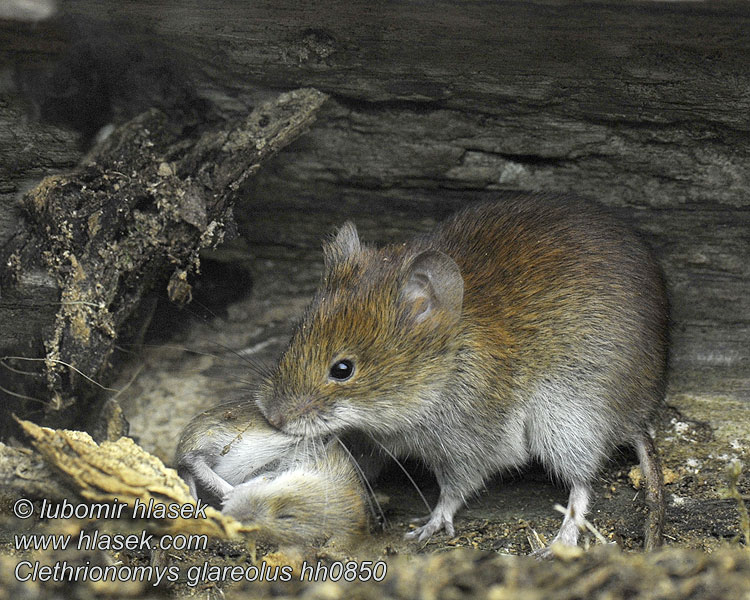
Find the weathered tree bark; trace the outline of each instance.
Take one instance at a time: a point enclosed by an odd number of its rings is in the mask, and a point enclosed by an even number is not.
[[[190,300],[189,276],[199,269],[199,250],[220,244],[226,233],[234,234],[232,207],[237,189],[269,158],[309,126],[326,96],[310,88],[284,94],[260,106],[248,116],[237,121],[205,123],[193,116],[182,114],[179,121],[156,109],[148,110],[115,130],[74,174],[49,177],[23,197],[24,217],[14,235],[4,242],[2,255],[4,296],[0,303],[0,321],[38,325],[25,333],[28,338],[44,336],[45,356],[3,357],[3,366],[20,374],[31,360],[41,362],[51,398],[46,410],[59,411],[94,384],[98,386],[119,336],[132,322],[156,282],[169,278],[167,289],[170,299],[180,305]],[[24,332],[11,329],[0,344],[7,352]],[[36,304],[42,300],[48,310],[35,322]],[[38,272],[46,272],[50,277],[33,278]]]

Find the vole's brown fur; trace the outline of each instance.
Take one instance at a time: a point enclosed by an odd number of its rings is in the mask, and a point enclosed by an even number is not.
[[[380,249],[361,246],[354,225],[346,224],[325,248],[325,277],[274,373],[261,388],[257,402],[271,423],[289,434],[310,437],[343,431],[363,431],[394,453],[419,457],[434,470],[441,488],[441,498],[428,523],[414,534],[423,539],[444,527],[451,534],[454,511],[493,473],[522,465],[535,457],[571,489],[570,508],[556,539],[574,545],[588,503],[590,483],[607,454],[618,444],[634,444],[649,482],[651,515],[647,530],[647,548],[659,544],[663,511],[659,465],[647,427],[664,394],[667,353],[667,301],[660,271],[641,239],[598,207],[575,199],[521,195],[509,201],[471,206],[440,225],[432,234]],[[331,375],[331,367],[344,359],[355,365],[351,377],[342,381]]]

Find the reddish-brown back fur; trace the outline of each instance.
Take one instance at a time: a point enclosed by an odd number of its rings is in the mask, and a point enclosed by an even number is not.
[[[284,423],[325,419],[331,408],[341,402],[373,411],[374,418],[402,411],[403,418],[417,418],[408,405],[422,403],[427,395],[452,384],[457,372],[472,371],[470,388],[482,391],[482,397],[474,398],[474,409],[490,420],[507,411],[543,374],[576,362],[590,370],[610,392],[604,399],[606,409],[620,428],[641,431],[662,392],[666,354],[666,301],[657,267],[638,238],[593,205],[570,199],[525,196],[503,203],[474,205],[455,215],[430,235],[380,249],[365,247],[351,254],[329,248],[324,281],[302,320],[260,402],[266,411],[283,415]],[[410,259],[427,249],[437,249],[456,260],[464,280],[463,310],[459,322],[447,314],[415,325],[399,294]],[[334,359],[353,358],[357,373],[346,383],[333,382],[326,376]],[[362,425],[354,416],[351,423],[330,419],[321,427],[333,430]]]
[[[556,538],[565,544],[576,544],[579,523],[586,511],[593,477],[610,449],[617,444],[634,444],[654,488],[660,488],[658,461],[646,428],[664,393],[667,350],[667,300],[658,267],[637,236],[598,207],[570,198],[523,195],[502,202],[469,206],[430,233],[403,244],[376,249],[361,246],[354,225],[346,224],[325,248],[325,278],[274,373],[261,388],[257,401],[270,423],[293,435],[312,437],[348,431],[363,432],[393,454],[419,456],[434,472],[442,491],[428,522],[413,534],[423,540],[442,528],[452,533],[454,512],[492,474],[538,458],[554,476],[571,486],[570,509]],[[651,511],[646,546],[658,545],[663,508]],[[650,505],[661,505],[661,494],[651,494]]]

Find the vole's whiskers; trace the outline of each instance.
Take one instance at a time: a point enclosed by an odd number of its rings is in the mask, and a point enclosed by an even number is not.
[[[380,516],[383,528],[387,527],[387,520],[381,505],[376,496],[374,490],[367,477],[364,471],[350,451],[338,436],[334,434],[334,439],[349,457],[351,463],[354,467],[363,483],[366,487],[368,492],[366,495],[370,510],[374,514]]]
[[[150,344],[141,343],[124,345],[120,344],[115,345],[116,349],[124,353],[136,356],[139,353],[128,348],[129,345],[135,348],[149,348],[156,349],[175,350],[199,356],[204,356],[218,359],[222,359],[221,355],[217,353],[203,351],[187,346],[168,344],[164,343]],[[242,355],[242,351],[237,351],[225,345],[215,342],[209,341],[205,343],[217,345],[240,358],[243,362],[249,366],[251,371],[260,379],[267,377],[270,372],[270,367],[257,361],[253,361]],[[227,378],[249,386],[257,386],[259,382],[242,378],[232,374],[226,374]]]
[[[294,446],[290,454],[290,464],[295,464],[299,463],[306,452],[308,442],[307,438],[297,438],[295,442]]]
[[[316,438],[312,440],[314,457],[313,459],[316,464],[319,460],[324,460],[325,449],[321,438]],[[331,480],[329,477],[324,477],[323,480],[325,483],[325,504],[328,505],[332,494],[335,495],[336,491],[332,489]],[[324,514],[327,519],[328,514],[327,510]],[[324,519],[324,526],[326,523],[326,519]]]
[[[206,343],[208,343],[221,347],[238,358],[246,364],[254,374],[260,378],[266,378],[270,376],[271,370],[270,366],[256,359],[251,358],[241,351],[238,351],[222,343],[210,340]]]
[[[5,359],[11,359],[15,357],[3,357],[0,361],[0,366],[1,366],[10,371],[17,374],[32,376],[41,377],[44,375],[39,372],[18,369],[11,366],[5,362]]]
[[[233,354],[245,363],[255,375],[261,378],[265,378],[270,375],[271,369],[269,366],[255,359],[251,359],[241,351],[238,351],[220,342],[213,340],[206,340],[207,343],[220,347]],[[184,305],[181,309],[191,314],[197,320],[202,321],[209,329],[217,330],[217,327],[202,315]],[[206,312],[217,321],[226,322],[223,318],[219,316],[209,308],[196,300],[192,300],[194,304]]]
[[[417,492],[420,498],[430,513],[432,513],[432,508],[416,482],[402,463],[388,448],[371,435],[369,433],[365,434],[396,463],[403,473],[404,473],[411,484]]]
[[[0,385],[0,391],[6,394],[20,399],[27,400],[35,402],[42,404],[46,404],[46,401],[13,391],[6,388]]]
[[[12,360],[38,362],[49,362],[67,367],[94,385],[106,391],[118,392],[121,390],[105,386],[71,364],[62,360],[46,357],[34,357],[12,356],[4,356],[0,358],[0,362],[3,362],[7,360]]]
[[[4,359],[11,359],[15,357],[3,357],[0,361],[0,366],[14,373],[26,376],[42,377],[41,373],[32,371],[28,371],[15,368],[6,363]],[[0,391],[10,396],[24,400],[28,400],[42,404],[47,404],[44,400],[13,391],[0,385]]]

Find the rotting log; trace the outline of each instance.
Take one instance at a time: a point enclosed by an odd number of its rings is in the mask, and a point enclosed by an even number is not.
[[[44,356],[3,357],[3,365],[10,374],[2,381],[33,381],[34,364],[41,365],[49,397],[43,404],[48,415],[67,407],[92,386],[102,387],[109,359],[124,327],[130,327],[156,283],[166,281],[169,298],[180,305],[190,300],[190,277],[200,269],[199,250],[220,244],[226,235],[235,235],[232,208],[238,188],[257,172],[261,164],[309,127],[326,96],[312,88],[285,93],[259,106],[247,116],[228,122],[204,122],[195,115],[184,115],[178,120],[157,109],[148,110],[115,129],[73,174],[49,176],[23,197],[21,226],[2,246],[3,297],[0,301],[0,320],[13,325],[3,335],[1,346],[7,354],[22,337],[43,336]],[[41,303],[52,322],[35,323],[37,329],[23,330]],[[15,401],[4,404],[5,411],[17,409],[24,399]]]

